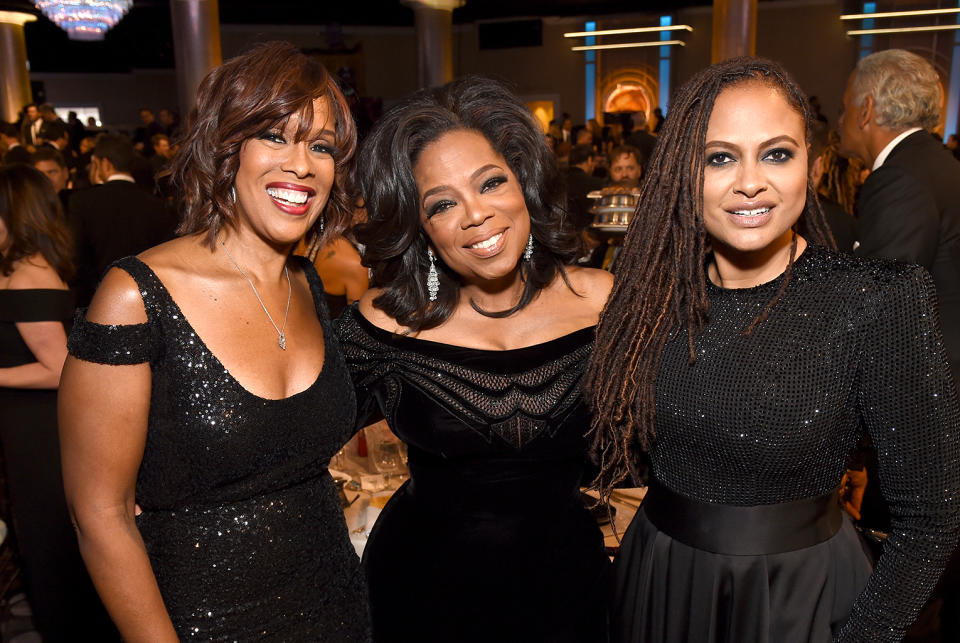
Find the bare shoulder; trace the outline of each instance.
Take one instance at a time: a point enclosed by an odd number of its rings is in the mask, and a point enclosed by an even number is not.
[[[608,298],[614,283],[614,276],[609,272],[598,269],[575,266],[567,267],[567,274],[570,282],[577,294],[589,301],[597,302],[602,307]]]
[[[19,260],[14,266],[13,272],[9,276],[7,283],[7,288],[13,290],[38,289],[55,289],[66,290],[66,285],[60,278],[56,271],[39,252]]]
[[[360,314],[368,321],[378,327],[393,332],[403,332],[404,329],[400,326],[396,320],[384,311],[374,306],[374,300],[385,291],[381,288],[371,288],[364,293],[358,301],[358,306]]]
[[[139,259],[151,267],[155,272],[172,270],[193,262],[191,258],[205,251],[209,253],[211,247],[204,243],[205,237],[201,238],[197,235],[179,237],[151,248],[137,255]]]
[[[127,272],[119,268],[114,267],[108,271],[100,285],[86,313],[86,320],[96,323],[107,325],[124,325],[144,323],[147,321],[144,305],[137,283]]]

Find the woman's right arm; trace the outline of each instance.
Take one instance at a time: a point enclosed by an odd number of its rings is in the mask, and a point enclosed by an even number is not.
[[[151,386],[150,364],[108,365],[82,360],[70,355],[64,365],[59,394],[59,421],[63,474],[67,501],[78,536],[80,550],[91,577],[106,607],[125,641],[178,641],[177,636],[166,610],[142,539],[135,522],[135,487],[146,439]],[[124,272],[115,268],[107,274],[87,312],[87,320],[101,325],[125,325],[146,323],[144,307],[136,283]]]

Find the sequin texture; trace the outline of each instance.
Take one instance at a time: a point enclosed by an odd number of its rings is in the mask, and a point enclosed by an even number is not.
[[[933,588],[954,545],[960,520],[960,428],[956,388],[950,373],[935,312],[936,296],[931,278],[921,267],[876,260],[860,260],[811,246],[797,259],[791,282],[767,319],[747,337],[742,333],[776,293],[784,277],[751,289],[727,290],[708,283],[709,322],[696,340],[696,363],[690,365],[686,333],[681,333],[665,346],[658,376],[656,402],[656,441],[650,453],[653,476],[671,489],[696,500],[734,505],[771,504],[826,494],[839,484],[848,456],[864,430],[878,449],[884,493],[893,514],[892,528],[882,557],[841,632],[840,641],[898,641]]]
[[[316,381],[305,391],[281,400],[263,399],[243,389],[196,334],[155,274],[135,257],[115,264],[137,280],[149,322],[130,326],[100,326],[78,317],[69,341],[70,352],[81,359],[110,364],[150,363],[153,378],[146,445],[137,481],[136,499],[145,512],[137,520],[168,612],[181,639],[214,640],[303,640],[366,641],[370,637],[367,600],[358,560],[348,536],[337,491],[326,469],[330,458],[354,432],[355,399],[340,349],[328,318],[321,284],[311,264],[303,262],[325,336],[325,364]]]

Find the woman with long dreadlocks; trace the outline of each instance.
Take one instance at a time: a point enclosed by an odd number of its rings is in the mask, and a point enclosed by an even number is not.
[[[759,59],[733,59],[705,69],[682,88],[672,106],[648,170],[636,218],[626,238],[614,291],[601,317],[593,357],[584,381],[595,412],[593,439],[603,469],[597,482],[605,495],[649,456],[651,481],[646,499],[624,538],[616,564],[612,626],[615,640],[669,642],[899,641],[933,587],[955,543],[960,485],[957,394],[946,364],[931,278],[921,267],[844,257],[822,246],[832,245],[807,177],[808,107],[802,92],[777,64]],[[848,454],[865,430],[877,445],[884,493],[894,517],[882,557],[873,572],[849,520],[839,510],[836,493]],[[809,240],[794,233],[799,217],[805,217]]]

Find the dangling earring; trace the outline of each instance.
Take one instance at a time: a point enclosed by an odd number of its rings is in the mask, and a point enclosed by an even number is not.
[[[435,264],[435,257],[432,249],[428,248],[428,256],[430,263],[427,279],[427,287],[429,299],[432,302],[436,300],[439,292],[439,284],[438,273]]]
[[[531,232],[528,238],[528,241],[524,250],[523,255],[524,260],[529,262],[532,256],[534,247],[534,239]]]
[[[235,204],[237,200],[236,189],[235,191],[235,186],[231,185],[230,193],[232,201]]]
[[[320,225],[319,227],[321,236],[324,232],[324,217],[321,215],[319,221]]]

